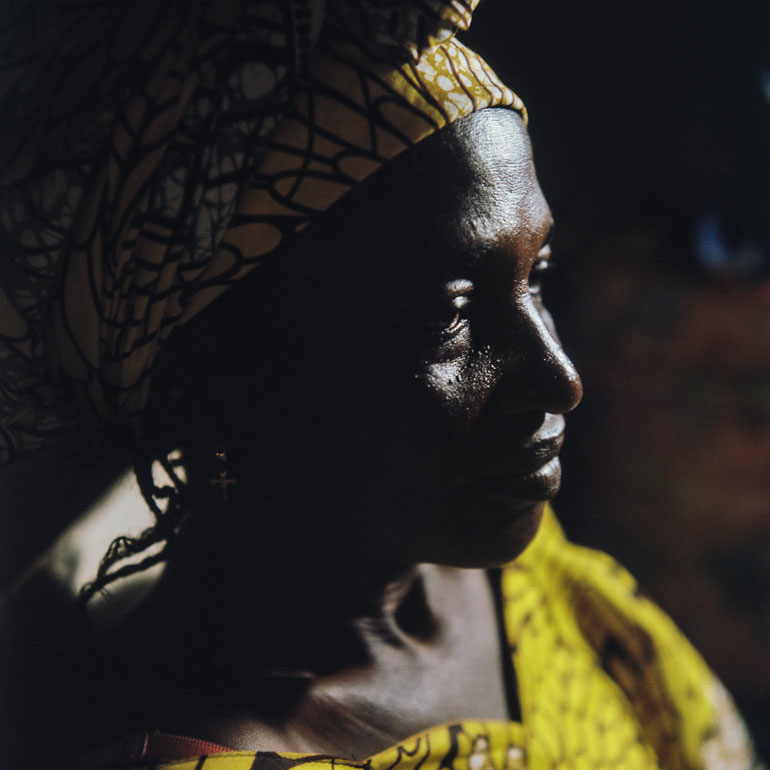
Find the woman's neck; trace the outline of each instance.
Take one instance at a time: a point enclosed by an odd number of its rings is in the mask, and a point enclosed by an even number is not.
[[[259,521],[260,537],[236,519],[220,519],[216,527],[190,526],[183,531],[161,579],[148,600],[85,653],[88,672],[99,674],[88,681],[75,676],[73,685],[87,688],[87,703],[110,704],[80,718],[94,735],[115,736],[137,729],[155,729],[204,738],[233,748],[320,751],[347,757],[353,735],[356,756],[365,756],[423,728],[474,714],[480,718],[506,718],[497,638],[488,631],[496,623],[490,586],[482,572],[431,565],[394,565],[364,557],[364,551],[327,534],[301,538],[277,527],[268,535],[265,520]],[[344,735],[337,735],[329,725],[344,725]]]
[[[363,551],[327,533],[304,536],[274,530],[267,536],[263,521],[260,535],[242,531],[237,534],[225,523],[214,532],[188,531],[180,540],[155,595],[155,615],[172,628],[182,629],[204,618],[216,618],[216,627],[197,634],[199,638],[209,637],[207,654],[217,659],[244,660],[263,670],[324,672],[361,663],[370,656],[372,647],[381,644],[399,645],[428,639],[440,621],[430,587],[439,591],[436,580],[425,579],[441,568],[427,565],[389,563],[366,556]],[[229,630],[218,635],[216,628]]]
[[[468,717],[504,719],[508,716],[497,635],[489,632],[496,622],[489,583],[481,571],[422,565],[382,585],[376,597],[358,592],[367,601],[350,603],[329,597],[317,587],[308,590],[299,600],[265,609],[261,595],[249,606],[241,592],[222,603],[204,604],[205,609],[178,625],[178,617],[186,614],[182,605],[172,609],[176,616],[155,615],[153,622],[139,627],[134,639],[147,640],[147,650],[140,650],[129,640],[132,651],[155,667],[136,680],[137,665],[126,665],[139,694],[128,699],[142,704],[143,723],[169,732],[207,738],[232,748],[319,752],[360,759],[433,725]],[[153,640],[163,640],[160,651]]]

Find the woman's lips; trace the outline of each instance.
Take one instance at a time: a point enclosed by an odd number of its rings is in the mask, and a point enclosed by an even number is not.
[[[469,492],[507,498],[512,500],[541,501],[550,499],[558,492],[561,481],[561,467],[558,456],[563,444],[564,436],[563,432],[553,436],[536,437],[507,453],[507,457],[498,459],[494,469],[471,480],[467,487]]]
[[[476,494],[490,495],[495,497],[513,500],[538,502],[548,500],[555,496],[560,487],[561,479],[561,466],[558,457],[554,456],[534,471],[526,474],[514,473],[497,473],[482,477],[471,484],[469,490]]]

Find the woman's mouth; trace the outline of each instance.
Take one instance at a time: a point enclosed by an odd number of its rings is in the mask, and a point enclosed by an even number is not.
[[[561,469],[559,455],[564,440],[563,423],[559,432],[551,435],[540,433],[517,447],[499,453],[492,467],[486,472],[477,473],[466,486],[467,491],[473,495],[480,495],[509,501],[536,502],[548,500],[555,496],[561,485]]]
[[[561,479],[561,466],[558,456],[552,456],[536,469],[527,473],[501,471],[479,478],[470,485],[469,489],[472,493],[515,501],[539,502],[548,500],[555,496],[560,487]]]

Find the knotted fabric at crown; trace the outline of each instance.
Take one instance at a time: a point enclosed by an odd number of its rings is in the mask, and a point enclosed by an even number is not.
[[[66,169],[36,161],[45,151],[11,158],[3,169],[0,208],[12,254],[8,268],[0,273],[0,463],[42,444],[48,435],[89,418],[125,418],[140,413],[146,401],[153,359],[170,333],[277,251],[286,235],[299,229],[392,158],[431,133],[479,109],[500,105],[526,115],[523,104],[478,55],[451,37],[456,27],[466,28],[477,0],[376,2],[329,1],[326,9],[314,0],[232,1],[225,3],[196,3],[190,15],[169,14],[139,41],[133,69],[142,80],[124,83],[118,78],[88,106],[109,128],[102,144],[76,108],[57,121],[67,126],[84,125],[85,138],[59,130],[58,138],[83,156]]]

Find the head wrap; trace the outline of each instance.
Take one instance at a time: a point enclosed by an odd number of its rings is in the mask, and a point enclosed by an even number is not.
[[[456,29],[466,29],[478,0],[261,0],[106,4],[92,0],[69,5],[53,18],[45,3],[35,0],[6,25],[0,83],[9,136],[0,153],[0,209],[4,252],[0,266],[0,464],[42,445],[48,436],[93,418],[124,418],[140,413],[147,399],[152,361],[168,335],[277,250],[286,235],[298,229],[403,150],[459,118],[486,107],[503,105],[527,117],[522,104],[480,57],[453,38]]]

